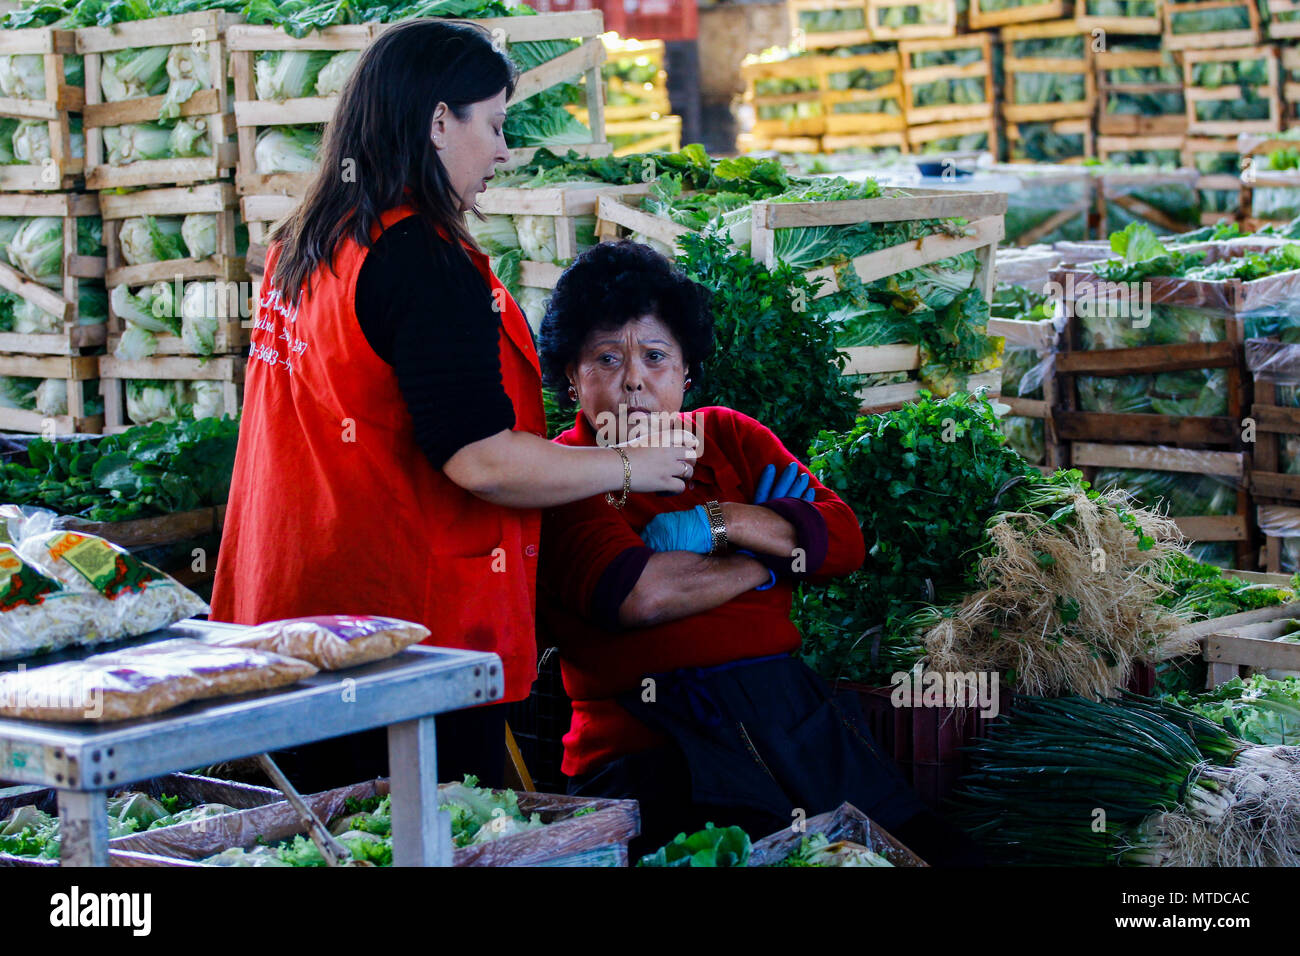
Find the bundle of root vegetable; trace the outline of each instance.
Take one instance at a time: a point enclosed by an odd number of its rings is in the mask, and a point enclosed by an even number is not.
[[[950,609],[924,634],[928,668],[946,672],[1001,671],[1019,692],[1034,695],[1113,696],[1124,684],[1134,662],[1195,650],[1195,646],[1173,635],[1185,622],[1156,602],[1169,588],[1160,579],[1165,564],[1184,553],[1182,537],[1172,519],[1133,505],[1124,491],[1093,491],[1078,471],[1063,471],[1049,477],[1030,479],[1013,497],[1015,509],[995,515],[986,526],[992,549],[980,559],[978,577],[981,588]]]
[[[1031,865],[1256,866],[1300,866],[1300,747],[1251,745],[1229,735],[1221,726],[1175,704],[1128,695],[1122,700],[1016,698],[1012,714],[972,749],[973,772],[962,779],[955,797],[956,820],[981,842],[994,862]]]

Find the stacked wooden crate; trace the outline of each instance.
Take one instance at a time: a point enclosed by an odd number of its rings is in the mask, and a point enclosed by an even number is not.
[[[5,399],[0,404],[0,430],[54,435],[99,432],[104,421],[97,394],[98,358],[106,339],[104,273],[97,196],[81,191],[85,166],[85,140],[81,126],[86,99],[83,69],[73,31],[44,27],[0,31],[0,56],[12,57],[5,97],[0,99],[8,164],[0,165],[0,313],[0,376]]]
[[[1280,226],[1300,217],[1300,169],[1296,169],[1300,140],[1276,136],[1243,134],[1237,138],[1242,163],[1241,186],[1241,214],[1243,228],[1252,232],[1268,226]]]
[[[1098,157],[1105,159],[1109,154],[1143,153],[1165,154],[1151,158],[1163,166],[1168,159],[1177,166],[1187,128],[1186,106],[1183,97],[1183,78],[1181,66],[1170,52],[1140,42],[1136,37],[1124,48],[1099,51],[1094,56],[1098,97],[1096,119]]]
[[[1073,20],[1033,23],[1005,27],[1001,30],[1004,78],[1002,110],[1010,160],[1015,161],[1056,162],[1080,161],[1093,155],[1092,120],[1096,99],[1091,35]]]
[[[1211,548],[1216,561],[1233,561],[1238,568],[1254,565],[1246,451],[1252,438],[1245,419],[1249,381],[1244,362],[1243,339],[1286,313],[1295,273],[1249,281],[1152,277],[1138,282],[1108,282],[1093,271],[1077,268],[1058,270],[1052,277],[1064,299],[1068,324],[1062,352],[1056,360],[1060,406],[1053,411],[1058,433],[1071,447],[1071,464],[1088,469],[1103,469],[1100,482],[1151,488],[1181,485],[1189,498],[1208,503],[1199,514],[1174,514],[1186,536]],[[1243,255],[1254,247],[1243,243],[1215,243],[1202,246],[1208,261]],[[1185,414],[1190,402],[1198,414]]]
[[[604,131],[615,155],[660,150],[677,151],[681,146],[682,117],[673,114],[668,95],[664,40],[643,41],[619,38],[616,33],[602,36],[607,58],[602,74],[605,86]],[[581,123],[587,124],[591,114],[587,108],[572,106],[571,110]],[[651,73],[651,78],[638,82],[628,78],[628,74],[641,75]]]
[[[1254,399],[1250,415],[1255,441],[1249,487],[1256,503],[1256,521],[1264,539],[1263,563],[1267,571],[1300,572],[1300,347],[1280,342],[1276,336],[1271,339],[1248,339],[1245,348],[1246,363],[1253,379]]]
[[[995,103],[991,33],[979,33],[945,39],[910,40],[899,43],[908,145],[912,152],[929,153],[976,150],[997,153],[998,144]]]
[[[208,11],[76,30],[76,48],[86,58],[86,183],[98,191],[103,220],[109,311],[107,335],[108,352],[98,360],[106,433],[114,433],[152,420],[239,414],[252,292],[237,247],[234,187],[228,182],[238,162],[227,40],[239,21],[234,15]],[[166,59],[168,83],[164,95],[137,95],[121,89],[120,64],[152,54]],[[165,135],[166,149],[156,148]]]

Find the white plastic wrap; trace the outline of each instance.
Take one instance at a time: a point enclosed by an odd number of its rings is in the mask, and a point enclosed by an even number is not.
[[[407,647],[430,636],[429,629],[419,624],[391,618],[362,615],[330,615],[269,622],[247,631],[215,635],[206,642],[217,646],[259,649],[306,661],[323,670],[340,670],[392,656]]]

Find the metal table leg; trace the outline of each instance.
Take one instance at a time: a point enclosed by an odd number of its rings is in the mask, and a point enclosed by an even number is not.
[[[450,815],[438,808],[435,718],[425,717],[417,720],[390,725],[388,731],[394,866],[450,866],[452,862]]]
[[[61,839],[60,866],[94,866],[105,867],[109,865],[108,837],[107,792],[103,790],[77,791],[60,789],[57,794]]]

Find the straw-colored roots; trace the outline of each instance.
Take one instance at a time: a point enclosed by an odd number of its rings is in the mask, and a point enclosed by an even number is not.
[[[1183,622],[1154,602],[1166,589],[1155,578],[1160,567],[1182,548],[1182,537],[1173,521],[1154,512],[1130,506],[1125,492],[1108,492],[1090,501],[1084,492],[1074,495],[1074,515],[1055,525],[1037,512],[1005,514],[989,530],[995,550],[981,561],[980,576],[987,589],[968,596],[953,615],[943,620],[924,635],[929,667],[942,671],[1011,671],[1018,691],[1034,695],[1076,694],[1089,697],[1111,696],[1122,686],[1134,662],[1195,647],[1171,636]],[[1117,507],[1124,507],[1155,546],[1140,551],[1136,534],[1120,520]]]

